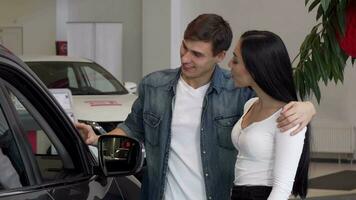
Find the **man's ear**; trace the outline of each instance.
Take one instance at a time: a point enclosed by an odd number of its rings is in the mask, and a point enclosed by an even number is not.
[[[217,60],[217,63],[221,62],[225,57],[226,55],[226,51],[224,51],[226,50],[222,51],[215,56]]]

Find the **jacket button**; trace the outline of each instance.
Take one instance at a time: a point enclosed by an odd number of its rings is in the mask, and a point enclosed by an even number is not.
[[[210,196],[207,198],[212,199],[212,197]]]
[[[201,153],[206,154],[206,151],[204,151]]]
[[[205,176],[208,177],[208,173],[206,173]]]

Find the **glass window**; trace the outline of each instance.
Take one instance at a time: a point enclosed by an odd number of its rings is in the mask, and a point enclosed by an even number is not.
[[[23,163],[19,153],[18,147],[15,141],[13,134],[10,129],[1,107],[0,108],[0,190],[18,188],[28,184],[28,182]]]
[[[69,82],[69,87],[72,88],[76,88],[77,90],[78,86],[78,81],[77,81],[75,73],[72,67],[68,67],[67,78],[68,76]]]
[[[70,67],[69,63],[63,63],[49,62],[45,63],[37,62],[31,62],[26,64],[30,65],[29,66],[45,84],[48,88],[68,88],[69,86],[68,69],[69,71]]]
[[[102,74],[90,67],[86,66],[87,67],[83,67],[84,71],[84,72],[87,76],[88,80],[90,86],[101,92],[115,92],[116,90],[115,88],[109,80],[102,75]]]
[[[40,172],[43,179],[46,182],[70,177],[68,173],[71,170],[65,167],[63,160],[71,162],[69,155],[62,146],[61,151],[65,153],[59,153],[57,147],[62,145],[61,144],[53,131],[50,127],[37,111],[37,110],[33,108],[29,102],[20,95],[16,96],[14,92],[10,92],[11,99],[14,106],[21,122],[22,127],[26,133],[28,141],[30,145],[34,156],[39,167]],[[66,163],[68,167],[69,163]]]
[[[36,62],[27,62],[27,64],[37,75],[45,84],[49,88],[69,88],[73,95],[101,95],[124,94],[128,93],[121,83],[116,79],[109,73],[100,66],[94,63],[80,62],[73,62],[51,61],[38,61]]]

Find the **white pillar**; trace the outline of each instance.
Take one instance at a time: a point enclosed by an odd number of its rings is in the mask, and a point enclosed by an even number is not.
[[[56,40],[59,41],[67,41],[67,29],[66,24],[68,20],[68,0],[56,0]]]
[[[181,25],[181,0],[171,0],[171,65],[170,63],[171,68],[175,68],[180,66],[180,47],[183,37]]]

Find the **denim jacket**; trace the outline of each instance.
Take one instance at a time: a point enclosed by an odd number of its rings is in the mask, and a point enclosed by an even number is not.
[[[205,181],[206,193],[207,199],[225,200],[230,199],[230,192],[233,184],[234,176],[234,168],[237,152],[232,143],[231,138],[231,131],[234,125],[242,115],[245,102],[253,95],[252,90],[245,88],[236,88],[229,72],[216,65],[210,85],[204,97],[201,121],[201,154],[203,173]],[[143,141],[145,146],[147,167],[143,180],[142,188],[141,199],[154,200],[161,200],[165,191],[166,177],[171,138],[171,129],[172,109],[174,102],[178,80],[180,76],[180,68],[155,72],[150,74],[143,78],[138,88],[138,98],[133,104],[131,112],[123,123],[117,126],[125,131],[128,135]]]

